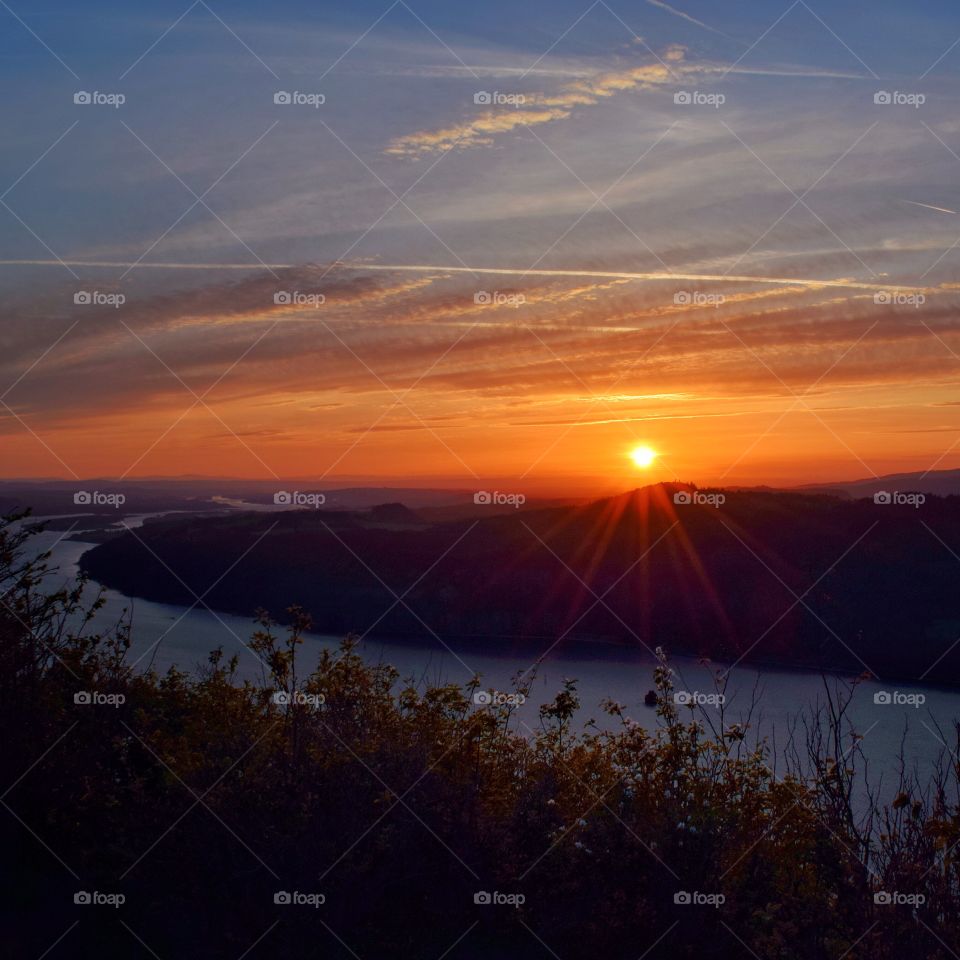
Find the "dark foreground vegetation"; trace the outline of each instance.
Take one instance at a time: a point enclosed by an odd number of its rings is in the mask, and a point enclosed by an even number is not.
[[[348,641],[306,677],[296,673],[296,643],[309,621],[296,609],[282,638],[265,619],[250,644],[265,665],[262,683],[242,683],[216,650],[203,676],[134,674],[125,662],[126,631],[98,636],[81,627],[80,591],[43,592],[40,565],[24,559],[24,533],[0,526],[0,768],[2,772],[3,930],[10,957],[309,958],[622,958],[818,960],[955,957],[960,947],[960,867],[954,855],[960,836],[956,767],[947,759],[924,789],[906,779],[890,809],[853,812],[859,750],[838,703],[809,723],[789,769],[774,776],[767,751],[748,748],[743,729],[724,720],[708,729],[672,705],[667,663],[657,669],[658,708],[648,730],[628,720],[616,704],[606,705],[611,732],[571,730],[576,691],[569,683],[541,713],[540,730],[519,730],[511,706],[475,706],[475,685],[426,688],[403,683],[390,667],[365,665]],[[81,891],[98,900],[123,895],[122,905],[73,903]],[[476,903],[481,891],[503,902]],[[306,902],[275,903],[281,893]]]
[[[257,604],[278,614],[297,603],[310,610],[317,630],[334,636],[356,631],[392,638],[424,635],[425,624],[448,641],[484,636],[544,647],[543,639],[601,640],[732,661],[742,659],[876,674],[884,678],[955,682],[960,675],[960,562],[960,496],[928,497],[918,506],[787,492],[701,491],[704,503],[675,503],[675,494],[692,497],[687,487],[661,484],[586,505],[527,511],[445,523],[386,523],[357,512],[322,510],[159,521],[117,537],[87,552],[81,562],[93,578],[130,596],[190,606],[200,597],[213,608],[252,617]]]

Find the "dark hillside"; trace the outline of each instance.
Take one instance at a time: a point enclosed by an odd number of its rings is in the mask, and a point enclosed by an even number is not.
[[[319,511],[240,515],[154,523],[94,548],[83,557],[83,566],[96,580],[134,596],[189,605],[200,594],[214,608],[250,616],[258,606],[276,612],[298,603],[311,612],[317,629],[325,632],[368,631],[383,636],[495,637],[600,639],[731,660],[741,658],[944,680],[960,678],[960,650],[949,649],[960,634],[960,560],[960,497],[928,497],[919,507],[796,493],[726,492],[723,504],[674,503],[675,494],[691,495],[687,488],[657,485],[591,504],[420,526],[399,523],[394,507],[371,514]],[[230,577],[216,583],[224,571],[240,558]]]

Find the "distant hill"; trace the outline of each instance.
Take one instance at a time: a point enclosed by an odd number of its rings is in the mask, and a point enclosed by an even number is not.
[[[377,522],[402,526],[419,526],[425,522],[415,513],[401,503],[387,503],[376,505],[369,510],[370,519]]]
[[[299,603],[313,614],[317,629],[332,633],[372,630],[378,636],[496,637],[542,650],[553,641],[600,640],[653,647],[729,661],[744,659],[952,681],[960,677],[960,562],[960,497],[930,497],[919,507],[796,492],[709,491],[676,485],[656,485],[585,505],[511,512],[479,519],[404,526],[377,521],[376,514],[325,510],[162,520],[94,547],[80,561],[93,578],[132,596],[190,605],[201,594],[212,607],[249,616],[259,606],[282,618],[287,607]]]
[[[337,487],[329,482],[298,479],[253,480],[199,477],[176,477],[143,479],[90,478],[79,480],[0,480],[0,516],[30,507],[35,516],[54,516],[67,518],[59,526],[65,529],[72,524],[72,518],[85,518],[76,525],[81,528],[106,526],[127,515],[178,510],[204,513],[229,512],[239,509],[285,510],[292,507],[276,502],[278,494],[301,494],[324,493],[323,510],[365,510],[393,502],[420,513],[428,521],[490,515],[495,512],[514,512],[512,504],[476,503],[474,498],[481,492],[474,490],[422,487],[360,486]],[[530,497],[519,508],[526,509],[583,502],[574,498],[540,500]],[[102,501],[105,497],[114,498],[108,505]]]
[[[825,492],[857,498],[872,497],[875,493],[883,491],[916,491],[939,496],[960,495],[960,469],[894,474],[854,481],[809,485],[795,488],[805,492]]]

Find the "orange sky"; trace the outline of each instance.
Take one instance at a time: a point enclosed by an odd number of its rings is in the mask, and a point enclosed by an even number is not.
[[[143,17],[122,18],[147,53],[110,73],[123,79],[124,109],[77,105],[73,78],[24,32],[19,37],[38,59],[12,58],[29,75],[1,166],[5,186],[0,233],[0,477],[126,477],[191,474],[504,489],[589,495],[660,480],[783,485],[960,467],[960,307],[955,58],[939,24],[869,17],[842,5],[822,15],[796,4],[775,21],[747,4],[713,12],[722,28],[655,3],[638,7],[635,27],[596,4],[571,25],[554,7],[510,8],[511,30],[473,8],[460,10],[462,30],[428,30],[401,5],[358,27],[356,6],[317,12],[285,28],[260,9],[244,24],[242,44],[216,23],[185,16],[159,42]],[[115,51],[85,22],[86,62],[112,62]],[[637,470],[628,454],[639,443],[659,452],[649,470]]]
[[[880,304],[857,284],[846,287],[700,281],[690,298],[673,280],[548,278],[481,277],[490,289],[477,300],[475,278],[435,269],[414,273],[336,269],[321,280],[320,268],[284,271],[281,285],[308,297],[324,290],[324,303],[275,304],[273,278],[245,277],[88,310],[82,328],[69,331],[24,380],[21,394],[35,397],[36,409],[6,418],[5,461],[18,476],[140,476],[190,474],[313,478],[473,486],[493,479],[526,492],[595,493],[667,479],[733,483],[803,483],[960,465],[960,437],[953,400],[959,367],[953,330],[942,326],[955,304],[953,290],[928,288],[923,307]],[[653,447],[659,456],[649,470],[637,470],[628,453],[638,443]],[[85,401],[73,407],[70,399],[82,388]]]

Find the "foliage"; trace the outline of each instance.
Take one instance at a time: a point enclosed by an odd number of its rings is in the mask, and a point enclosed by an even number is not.
[[[18,955],[37,957],[70,927],[60,949],[78,956],[240,957],[260,955],[410,957],[475,956],[637,957],[883,960],[904,955],[946,960],[960,944],[956,845],[960,839],[960,812],[946,792],[956,784],[957,769],[945,765],[928,792],[908,783],[872,829],[853,814],[849,766],[857,750],[844,747],[840,716],[809,728],[810,770],[775,776],[765,744],[748,748],[743,729],[724,720],[712,730],[673,703],[671,670],[664,656],[656,670],[657,724],[645,730],[616,703],[604,704],[610,722],[578,733],[571,722],[579,700],[572,680],[541,711],[538,731],[521,728],[511,703],[475,706],[479,677],[466,687],[407,683],[388,665],[366,663],[351,636],[305,677],[297,672],[297,650],[311,619],[294,608],[283,636],[264,613],[249,646],[265,666],[260,682],[239,681],[236,661],[215,650],[202,674],[135,672],[125,662],[129,631],[89,632],[93,611],[82,608],[82,585],[46,594],[41,587],[47,558],[29,559],[22,516],[0,526],[0,711],[4,783],[5,927]],[[124,894],[122,907],[73,906],[78,890]],[[276,891],[325,894],[323,906],[274,904]],[[922,906],[876,904],[880,890],[924,896]],[[123,700],[118,706],[75,704],[75,695],[93,690]],[[522,904],[475,904],[478,891],[523,896]],[[681,892],[724,898],[720,905],[675,903]]]

